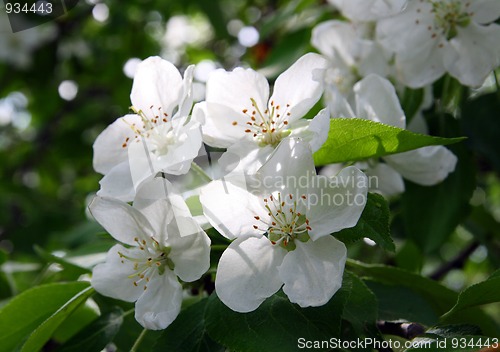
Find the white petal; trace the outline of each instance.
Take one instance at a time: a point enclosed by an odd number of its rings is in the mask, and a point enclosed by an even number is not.
[[[227,148],[237,142],[250,137],[248,133],[245,133],[246,128],[247,117],[240,113],[236,114],[233,109],[222,104],[205,102],[202,102],[195,105],[193,109],[193,115],[197,121],[205,121],[202,125],[203,137],[203,141],[208,145],[220,148]]]
[[[135,189],[130,170],[128,159],[111,169],[99,182],[101,188],[96,194],[103,197],[112,197],[127,202],[132,201],[135,194]]]
[[[474,22],[481,24],[486,24],[490,23],[494,21],[500,17],[500,2],[497,0],[475,0],[470,3],[470,7],[468,8],[469,12],[472,12],[473,14],[472,18]]]
[[[251,110],[252,106],[251,98],[255,100],[259,108],[266,107],[269,94],[269,88],[268,83],[265,77],[259,73],[251,69],[236,68],[232,72],[228,72],[221,69],[214,71],[209,77],[207,83],[206,102],[215,103],[228,106],[236,112],[241,113],[242,109],[246,109]]]
[[[134,108],[141,110],[148,116],[157,111],[161,107],[163,112],[171,116],[174,109],[180,102],[183,89],[182,77],[176,67],[169,62],[158,57],[149,57],[138,65],[137,71],[135,75],[131,93],[131,101]],[[150,110],[153,105],[153,111]]]
[[[307,187],[311,178],[316,175],[310,144],[298,138],[286,138],[281,142],[267,161],[259,170],[258,173],[267,192],[271,193],[274,191],[279,190],[287,194],[289,193],[293,195],[306,193],[306,189],[300,185],[304,184]]]
[[[448,44],[444,42],[444,38],[437,38],[434,40],[428,40],[420,46],[414,46],[406,51],[396,54],[396,66],[398,78],[400,81],[411,88],[420,88],[430,84],[437,80],[445,73],[444,60],[445,49]],[[439,46],[443,43],[443,47]]]
[[[245,126],[246,122],[250,121],[250,113],[259,109],[263,114],[266,107],[269,94],[269,88],[268,83],[264,76],[251,69],[236,68],[233,72],[227,72],[223,70],[216,70],[209,77],[206,87],[206,104],[202,105],[204,114],[205,122],[203,129],[204,137],[207,143],[214,146],[227,147],[242,138],[245,134]],[[252,106],[252,98],[257,106]]]
[[[286,253],[284,249],[278,246],[273,246],[266,237],[254,238],[256,237],[250,237],[246,239],[238,239],[231,243],[228,248],[224,251],[219,262],[216,276],[215,285],[217,294],[221,301],[234,311],[245,313],[255,310],[264,300],[272,295],[279,290],[282,284],[277,267],[281,264]]]
[[[323,71],[328,67],[328,63],[326,59],[320,55],[312,53],[308,53],[300,58],[289,68],[278,77],[275,83],[273,93],[270,100],[276,108],[279,106],[281,110],[286,109],[288,103],[290,106],[287,111],[290,113],[288,120],[293,121],[302,117],[314,106],[321,96],[323,92]],[[267,108],[272,109],[271,104]]]
[[[258,216],[264,219],[268,217],[263,205],[258,197],[250,193],[246,190],[223,180],[218,180],[210,183],[202,188],[200,192],[200,201],[203,207],[204,214],[215,229],[224,236],[229,239],[233,239],[240,236],[251,235],[259,235],[264,232],[253,227],[261,224],[253,217]]]
[[[177,115],[180,117],[184,117],[188,116],[193,104],[193,87],[192,89],[193,73],[196,65],[189,65],[184,73],[182,97],[181,101],[179,103],[179,109]]]
[[[88,207],[93,216],[106,231],[117,240],[123,243],[131,245],[135,245],[134,237],[151,236],[155,233],[148,220],[140,212],[124,202],[115,199],[96,196]]]
[[[417,133],[428,135],[429,131],[426,120],[425,119],[422,112],[421,111],[417,111],[417,112],[407,127],[408,130],[412,132]]]
[[[236,143],[227,148],[227,152],[223,154],[219,160],[219,164],[223,167],[226,172],[238,172],[250,175],[255,174],[260,167],[266,162],[274,150],[274,148],[268,145],[260,147],[252,141],[244,140]]]
[[[458,79],[463,85],[475,87],[481,86],[490,72],[500,64],[500,26],[496,24],[492,24],[488,26],[480,26],[474,23],[472,23],[465,28],[457,27],[458,35],[451,40],[445,51],[444,62],[445,67],[450,74]]]
[[[129,277],[135,272],[133,262],[128,260],[122,260],[118,252],[128,255],[141,255],[142,251],[134,249],[129,250],[118,244],[110,249],[106,257],[106,262],[98,265],[94,267],[92,275],[91,283],[97,292],[106,296],[130,302],[135,302],[143,292],[143,288],[134,285],[134,279]]]
[[[406,125],[406,119],[398,98],[394,86],[388,80],[377,75],[371,74],[363,79],[354,86],[354,90],[356,99],[356,103],[357,117],[368,119],[374,121],[383,123],[404,129]]]
[[[202,134],[200,125],[196,121],[191,121],[186,125],[180,127],[176,133],[176,141],[172,144],[168,146],[168,152],[153,160],[155,165],[154,170],[160,170],[166,173],[174,175],[181,175],[187,173],[191,166],[193,159],[197,156],[202,145]]]
[[[354,21],[372,21],[396,14],[402,11],[408,0],[373,0],[368,2],[365,0],[330,0],[328,1],[338,7],[347,18]]]
[[[455,170],[457,159],[455,155],[449,150],[442,146],[429,146],[403,153],[386,156],[384,160],[397,171],[402,174],[404,178],[421,185],[428,186],[434,185],[444,180],[449,174]]]
[[[168,268],[163,275],[155,275],[148,284],[147,288],[137,301],[135,307],[135,318],[144,328],[152,330],[159,330],[164,329],[172,323],[178,315],[180,311],[182,302],[182,288],[176,277]]]
[[[355,226],[357,223],[366,203],[368,187],[368,181],[364,173],[355,167],[350,166],[344,169],[337,175],[331,178],[321,176],[317,176],[313,181],[309,189],[309,193],[305,202],[308,209],[306,215],[310,222],[310,227],[309,234],[313,240],[337,231]]]
[[[392,168],[386,164],[382,163],[378,163],[374,167],[363,170],[368,178],[370,189],[370,191],[374,192],[378,192],[385,196],[390,197],[400,194],[405,191],[404,182],[402,176],[396,171]]]
[[[325,101],[328,107],[330,114],[331,118],[352,118],[356,116],[350,103],[348,99],[349,93],[347,97],[339,91],[336,87],[332,85],[328,85],[325,91]],[[350,90],[352,92],[352,86]]]
[[[409,1],[407,7],[401,13],[391,17],[383,19],[377,22],[376,34],[378,42],[386,49],[393,52],[399,53],[416,50],[427,42],[431,41],[432,32],[428,28],[434,26],[434,16],[432,12],[432,5],[426,1]]]
[[[330,127],[330,115],[328,109],[323,109],[311,120],[302,119],[295,122],[289,127],[292,131],[289,137],[300,137],[303,141],[309,142],[312,152],[317,151],[325,142],[327,140]],[[298,126],[303,125],[300,127]]]
[[[140,136],[137,141],[131,144],[128,149],[128,161],[129,169],[126,181],[129,182],[128,178],[130,178],[134,192],[136,191],[140,184],[149,178],[153,177],[158,171],[154,155],[151,151],[153,147],[150,144],[147,138],[143,136]]]
[[[134,199],[133,207],[137,209],[146,216],[153,225],[171,221],[170,217],[166,217],[166,214],[172,212],[177,216],[190,217],[191,215],[190,211],[181,195],[177,191],[168,180],[161,177],[157,177],[141,184]],[[157,201],[165,201],[162,203]]]
[[[326,304],[342,285],[342,280],[346,257],[346,248],[344,244],[331,236],[327,236],[314,241],[309,241],[305,243],[296,240],[296,249],[288,253],[285,257],[282,264],[279,268],[279,274],[284,283],[283,290],[289,298],[291,302],[299,304],[301,307],[318,306]]]
[[[176,217],[175,222],[171,222],[167,229],[168,233],[168,237],[165,243],[172,249],[168,256],[175,264],[174,272],[180,279],[187,282],[191,282],[200,278],[210,267],[210,239],[202,229],[198,225],[194,219],[188,218]],[[179,233],[179,228],[187,228],[189,225],[192,229],[192,234],[187,235]]]
[[[312,38],[312,44],[329,58],[340,57],[347,66],[351,67],[355,66],[369,54],[373,48],[373,41],[362,39],[363,26],[359,24],[355,24],[343,21],[334,20],[323,22],[313,29]]]
[[[142,124],[140,117],[136,115],[126,115],[126,116],[119,118],[106,128],[96,139],[93,146],[94,151],[93,164],[95,170],[100,173],[105,174],[110,171],[115,166],[121,163],[127,159],[127,148],[130,142],[134,139],[135,134],[131,124]]]

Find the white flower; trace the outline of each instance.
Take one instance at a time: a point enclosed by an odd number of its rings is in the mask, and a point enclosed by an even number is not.
[[[188,117],[192,106],[192,92],[191,85],[194,66],[188,67],[183,80],[178,70],[170,63],[157,57],[152,57],[141,62],[135,75],[131,95],[132,109],[135,113],[119,118],[99,135],[94,144],[94,169],[105,175],[100,182],[101,188],[98,195],[112,197],[126,201],[132,200],[139,184],[159,171],[175,175],[188,173],[192,161],[197,155],[202,143],[200,124]]]
[[[338,8],[342,13],[346,17],[353,21],[372,21],[396,14],[402,11],[408,0],[327,0],[332,4]]]
[[[396,54],[395,61],[398,72],[398,78],[405,84],[413,88],[422,87],[433,82],[446,72],[456,78],[463,84],[469,86],[480,86],[484,81],[490,72],[500,64],[500,26],[492,22],[500,16],[500,1],[471,0],[421,0],[409,1],[406,9],[400,14],[379,21],[377,25],[377,37],[382,45]]]
[[[369,176],[376,176],[378,183],[377,189],[385,195],[389,196],[404,192],[403,177],[418,184],[427,186],[434,185],[444,180],[455,169],[457,158],[453,153],[443,146],[429,146],[410,151],[381,157],[386,164],[373,160],[358,165]],[[363,118],[405,129],[406,125],[406,118],[400,105],[394,88],[388,80],[375,75],[369,75],[355,85],[356,117]]]
[[[350,117],[354,115],[351,106],[354,97],[353,88],[356,82],[369,74],[374,73],[384,77],[390,74],[391,68],[389,64],[391,57],[376,41],[372,40],[373,30],[371,24],[361,23],[352,23],[341,21],[334,20],[321,23],[313,29],[311,42],[323,55],[329,59],[329,65],[324,76],[325,82],[325,100],[329,108],[331,117]]]
[[[199,279],[209,268],[210,239],[191,217],[186,205],[180,196],[173,194],[165,179],[156,179],[141,185],[132,206],[113,198],[96,197],[90,206],[90,211],[97,221],[117,240],[126,245],[117,244],[110,249],[105,262],[96,266],[93,271],[92,286],[103,295],[131,302],[136,302],[135,318],[144,328],[157,330],[166,328],[177,316],[180,310],[182,301],[182,287],[177,278],[189,282]]]
[[[327,64],[326,60],[318,54],[308,53],[301,58],[277,78],[271,98],[269,100],[269,84],[263,75],[251,69],[236,68],[231,72],[217,70],[209,77],[206,87],[206,102],[196,104],[193,113],[200,120],[204,120],[203,131],[203,138],[206,143],[215,147],[228,148],[228,152],[237,155],[241,159],[240,166],[245,172],[252,173],[266,160],[277,145],[287,136],[299,136],[309,141],[313,150],[317,150],[326,140],[329,127],[329,115],[324,109],[312,120],[301,119],[318,101],[323,91],[321,75]]]
[[[347,167],[334,178],[316,176],[310,146],[299,138],[291,138],[282,142],[270,158],[259,170],[250,191],[229,182],[214,181],[201,189],[200,198],[206,216],[214,228],[229,239],[235,239],[222,255],[218,267],[215,284],[218,297],[229,307],[238,312],[252,312],[268,297],[282,288],[291,301],[303,307],[323,305],[328,302],[341,285],[346,253],[345,245],[329,235],[346,228],[355,226],[365,206],[367,191],[367,177],[355,167]]]

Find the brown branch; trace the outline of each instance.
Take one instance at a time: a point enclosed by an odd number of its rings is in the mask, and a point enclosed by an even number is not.
[[[469,257],[479,246],[479,241],[474,241],[465,248],[454,258],[451,261],[443,263],[443,265],[436,269],[433,273],[428,276],[434,280],[439,280],[452,270],[455,269],[461,269]]]
[[[406,339],[411,340],[416,337],[423,334],[425,331],[425,327],[417,323],[407,322],[395,322],[381,321],[377,321],[377,327],[382,334],[388,334],[401,337]]]

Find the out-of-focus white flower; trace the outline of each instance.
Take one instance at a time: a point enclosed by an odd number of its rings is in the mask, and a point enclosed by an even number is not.
[[[190,283],[198,279],[209,269],[210,239],[192,218],[182,198],[173,194],[166,180],[157,179],[142,185],[132,206],[115,199],[97,196],[90,205],[90,211],[97,221],[117,240],[128,247],[118,244],[109,249],[105,263],[99,264],[94,268],[91,282],[93,287],[103,295],[135,303],[135,318],[143,327],[154,330],[165,329],[179,314],[182,301],[182,287],[177,278]]]
[[[328,302],[341,285],[346,253],[345,245],[333,238],[330,234],[356,225],[366,203],[367,189],[366,176],[355,167],[348,167],[332,179],[316,175],[310,145],[298,138],[290,138],[282,141],[270,158],[259,170],[250,191],[229,182],[216,180],[201,189],[200,198],[205,215],[213,226],[227,239],[235,239],[222,255],[218,267],[215,285],[218,296],[228,307],[239,312],[254,311],[264,300],[282,288],[291,301],[303,307],[323,305]]]
[[[182,55],[186,47],[192,45],[202,45],[211,39],[213,35],[213,31],[209,21],[206,17],[200,14],[198,14],[191,16],[186,16],[180,15],[170,17],[167,23],[164,35],[160,42],[163,49],[161,55],[165,58],[174,63],[179,63]]]
[[[340,10],[344,16],[353,21],[374,21],[401,12],[405,7],[408,0],[327,0]]]
[[[422,87],[435,81],[446,72],[456,78],[464,85],[478,87],[483,83],[490,72],[500,64],[500,26],[493,23],[500,15],[500,1],[466,0],[419,0],[410,2],[403,12],[392,17],[380,20],[377,25],[377,37],[380,43],[387,49],[395,53],[395,61],[398,77],[404,84],[413,88]]]
[[[98,195],[112,197],[127,201],[132,200],[139,183],[159,172],[175,175],[188,173],[192,160],[198,155],[202,142],[200,124],[189,117],[193,102],[191,85],[194,66],[188,67],[183,80],[178,70],[170,63],[157,57],[152,57],[141,62],[135,75],[131,95],[132,109],[135,113],[119,118],[102,132],[94,142],[94,169],[104,175]]]
[[[329,59],[329,66],[325,74],[325,92],[324,97],[330,111],[331,116],[338,117],[348,117],[353,115],[351,108],[354,96],[353,91],[354,84],[362,78],[373,73],[384,77],[390,74],[392,68],[389,64],[392,55],[383,49],[376,41],[372,40],[373,35],[373,25],[365,23],[351,23],[342,21],[332,20],[320,24],[313,29],[311,42],[323,55]]]
[[[265,77],[252,69],[237,68],[231,72],[217,70],[208,79],[206,89],[206,101],[195,105],[193,114],[199,121],[203,121],[203,138],[206,143],[215,147],[228,148],[228,152],[240,158],[239,167],[246,172],[251,173],[257,170],[281,141],[287,136],[298,136],[308,141],[315,152],[326,140],[329,128],[329,115],[324,109],[312,120],[301,119],[320,98],[323,91],[322,74],[328,63],[321,55],[309,53],[301,58],[277,78],[271,98],[269,98],[269,86]]]

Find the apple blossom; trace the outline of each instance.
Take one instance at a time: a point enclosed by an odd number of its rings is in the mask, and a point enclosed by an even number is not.
[[[324,76],[325,89],[324,98],[327,103],[331,117],[348,117],[354,114],[351,108],[354,97],[353,88],[355,83],[369,74],[373,73],[385,77],[391,73],[392,67],[388,64],[392,56],[373,39],[373,29],[371,25],[366,23],[351,23],[343,21],[333,20],[324,22],[313,28],[311,43],[328,59],[329,64]]]
[[[98,195],[111,197],[127,201],[132,200],[139,183],[161,171],[173,175],[180,175],[189,172],[192,160],[197,156],[202,143],[200,124],[189,117],[192,104],[192,79],[194,66],[187,67],[183,80],[178,70],[170,63],[158,57],[150,57],[140,64],[135,75],[131,95],[132,109],[135,113],[121,117],[109,126],[99,135],[94,144],[94,169],[104,175]]]
[[[377,189],[382,193],[388,196],[394,195],[404,191],[403,177],[418,184],[427,186],[434,185],[444,180],[455,168],[457,160],[456,156],[446,148],[442,146],[429,146],[402,153],[384,156],[382,160],[386,163],[382,163],[377,160],[370,160],[356,164],[369,176],[376,176],[378,181]],[[369,75],[354,86],[355,98],[355,114],[351,117],[363,118],[401,128],[406,129],[406,118],[400,104],[394,88],[388,80],[375,75]]]
[[[313,150],[317,150],[326,140],[329,127],[329,116],[325,110],[318,113],[313,120],[301,119],[315,104],[320,99],[323,89],[321,76],[327,64],[326,60],[318,54],[309,53],[303,56],[277,78],[271,98],[269,98],[269,84],[263,75],[251,69],[237,68],[230,72],[220,69],[212,73],[206,84],[206,101],[195,105],[193,114],[199,121],[203,121],[203,139],[208,145],[221,148],[227,148],[228,152],[239,157],[241,169],[248,173],[255,172],[284,138],[290,136],[299,136],[309,141]]]
[[[367,177],[355,167],[348,167],[332,179],[316,175],[310,147],[308,143],[298,138],[289,138],[281,143],[270,157],[258,171],[248,189],[220,180],[213,181],[201,189],[200,198],[205,215],[216,230],[229,239],[235,239],[223,253],[219,262],[215,284],[218,296],[228,307],[239,312],[253,311],[268,297],[278,291],[281,287],[290,300],[302,307],[323,305],[328,302],[341,285],[346,255],[346,249],[343,243],[330,236],[331,233],[355,226],[365,206],[367,193]]]
[[[492,70],[500,64],[500,26],[493,23],[500,15],[500,5],[498,1],[471,0],[411,0],[404,11],[394,16],[380,20],[377,25],[377,37],[380,43],[388,50],[395,53],[395,61],[398,77],[404,84],[413,88],[422,87],[435,81],[446,72],[457,79],[464,85],[477,87],[481,85]]]
[[[372,21],[396,14],[402,11],[406,5],[407,0],[327,0],[340,10],[344,16],[353,21],[359,22]]]
[[[96,291],[106,296],[131,302],[136,302],[135,318],[144,328],[156,330],[166,328],[179,314],[182,301],[182,287],[177,277],[184,281],[189,282],[199,279],[209,268],[210,239],[192,218],[186,205],[180,196],[175,195],[166,180],[158,178],[144,183],[139,187],[133,206],[116,199],[96,196],[89,208],[96,220],[117,240],[125,245],[117,244],[109,250],[105,263],[99,264],[94,268],[91,282]]]

